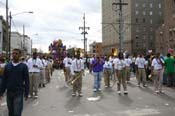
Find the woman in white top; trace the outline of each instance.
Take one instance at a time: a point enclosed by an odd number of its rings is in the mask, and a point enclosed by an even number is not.
[[[125,74],[125,70],[126,64],[124,60],[123,53],[120,52],[118,55],[118,59],[115,59],[114,62],[114,67],[116,71],[116,75],[118,79],[118,85],[117,83],[118,87],[117,85],[118,89],[118,94],[121,94],[121,83],[123,85],[124,93],[124,94],[128,94],[126,80]]]
[[[163,62],[160,58],[160,53],[157,53],[155,58],[153,60],[151,65],[152,67],[152,74],[154,81],[154,88],[156,93],[163,92],[162,90],[162,86],[163,72]]]

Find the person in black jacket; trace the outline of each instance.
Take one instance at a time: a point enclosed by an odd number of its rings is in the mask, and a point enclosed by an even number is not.
[[[12,52],[12,62],[9,63],[5,66],[4,73],[2,81],[2,87],[0,90],[0,101],[2,100],[3,94],[7,89],[7,103],[9,116],[20,116],[22,115],[23,105],[23,100],[24,96],[26,101],[27,100],[29,92],[29,77],[28,68],[26,64],[20,62],[21,52],[21,50],[19,49],[14,49]]]

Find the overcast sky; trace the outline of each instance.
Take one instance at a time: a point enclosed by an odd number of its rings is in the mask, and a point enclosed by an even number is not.
[[[64,44],[68,47],[70,47],[68,46],[75,47],[74,46],[83,48],[83,35],[79,34],[82,32],[79,29],[80,26],[83,26],[83,14],[86,13],[86,26],[90,27],[87,37],[89,41],[87,42],[90,43],[93,41],[102,41],[101,38],[101,0],[9,0],[9,8],[12,13],[12,15],[18,13],[25,11],[32,11],[35,13],[33,14],[22,14],[14,16],[13,15],[12,29],[21,33],[22,33],[22,26],[25,25],[25,34],[28,35],[32,38],[33,42],[33,46],[41,49],[45,51],[47,51],[49,44],[54,40],[58,39],[62,39]],[[5,4],[5,0],[0,0],[0,14],[4,15],[5,17],[5,9],[3,5],[4,2]]]

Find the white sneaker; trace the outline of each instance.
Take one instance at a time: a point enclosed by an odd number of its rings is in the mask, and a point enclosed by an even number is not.
[[[38,95],[35,95],[34,98],[37,99],[38,97]]]
[[[158,94],[160,92],[157,90],[154,92]]]
[[[74,93],[72,93],[72,96],[75,97],[77,95]]]
[[[83,94],[81,93],[77,96],[82,97],[83,97]]]
[[[165,93],[165,91],[161,90],[162,91],[158,91],[161,93]]]
[[[98,89],[93,89],[93,92],[96,92],[97,90]]]
[[[121,94],[121,91],[116,92],[119,94]]]
[[[127,92],[125,89],[124,94],[128,94],[128,90]]]

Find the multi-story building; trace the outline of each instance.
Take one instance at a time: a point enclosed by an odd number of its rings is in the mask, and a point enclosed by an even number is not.
[[[25,40],[23,40],[23,46],[22,44],[24,52],[26,54],[31,54],[32,52],[32,41],[29,36],[25,35],[24,34],[24,38],[23,36],[21,37]]]
[[[4,17],[0,16],[0,53],[4,52],[2,53],[8,53],[9,49],[8,38],[7,36],[8,30],[7,26],[8,28],[6,21],[2,18]]]
[[[99,54],[97,55],[102,55],[102,43],[100,42],[93,42],[93,43],[89,45],[90,50],[89,53],[89,54],[94,55]]]
[[[122,33],[124,37],[123,40],[123,51],[127,51],[130,53],[144,53],[144,54],[149,50],[155,51],[155,30],[162,24],[163,20],[163,14],[162,10],[163,8],[163,0],[122,0],[122,2],[127,3],[129,4],[124,6],[123,7],[123,15],[124,29]],[[112,47],[113,48],[119,48],[119,19],[118,10],[120,8],[114,8],[117,6],[112,6],[112,4],[117,2],[120,0],[102,0],[102,39],[104,51],[106,53],[110,53]]]
[[[11,32],[11,51],[15,48],[22,49],[22,43],[23,43],[21,34],[18,32]]]
[[[160,52],[161,53],[166,54],[169,48],[174,49],[175,51],[175,0],[164,0],[164,24],[162,24],[162,25],[156,32],[156,52]]]
[[[24,55],[29,54],[33,53],[32,52],[32,40],[26,35],[23,36],[23,35],[18,32],[11,32],[11,51],[15,48],[17,48],[23,50]]]

